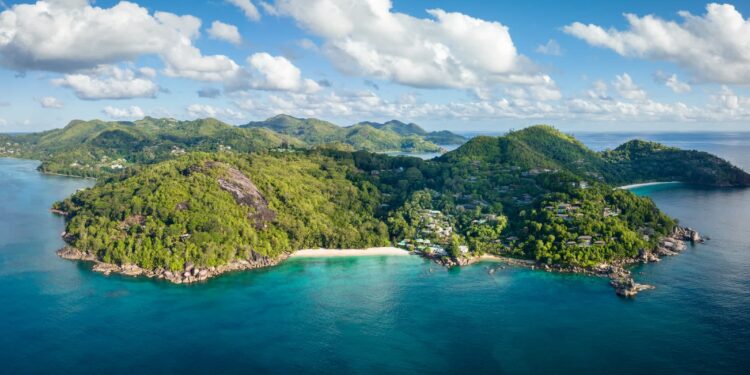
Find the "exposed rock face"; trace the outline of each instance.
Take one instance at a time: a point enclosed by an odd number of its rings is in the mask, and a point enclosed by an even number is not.
[[[218,179],[218,183],[222,189],[231,193],[238,204],[250,207],[252,212],[249,214],[249,218],[254,221],[257,228],[264,228],[267,222],[273,221],[276,217],[276,213],[269,208],[267,201],[258,189],[247,176],[237,169],[232,167],[227,166],[225,176]]]
[[[170,282],[178,284],[200,282],[227,272],[238,271],[273,266],[279,263],[288,257],[288,255],[284,255],[277,258],[272,258],[253,252],[248,259],[239,259],[225,265],[215,267],[203,268],[197,267],[191,263],[187,263],[182,271],[176,272],[163,269],[150,270],[144,269],[134,264],[125,264],[121,265],[106,263],[97,260],[94,255],[83,252],[75,248],[69,247],[65,247],[57,251],[57,254],[64,259],[88,261],[94,263],[92,270],[108,276],[114,273],[129,276],[145,276],[151,278],[163,279]]]
[[[672,237],[680,239],[684,241],[689,241],[693,243],[701,243],[705,242],[699,233],[695,229],[690,228],[681,227],[677,226],[674,231]]]
[[[146,220],[145,216],[139,215],[133,215],[126,217],[120,224],[120,228],[124,228],[124,229],[136,226],[142,226],[145,224]]]
[[[65,259],[73,260],[94,261],[95,257],[88,253],[83,252],[76,248],[66,246],[56,252],[59,256]]]
[[[654,287],[650,285],[636,283],[632,277],[631,272],[619,266],[611,266],[608,271],[611,279],[610,283],[615,289],[617,295],[625,297],[632,297],[636,295],[641,291],[650,289],[654,289]]]
[[[642,249],[639,253],[639,257],[632,260],[623,260],[603,271],[611,278],[610,284],[614,287],[617,294],[626,297],[633,297],[639,292],[643,290],[653,289],[653,286],[636,283],[629,272],[621,267],[630,263],[639,262],[647,263],[660,261],[661,257],[678,255],[683,251],[687,249],[686,240],[694,244],[705,242],[698,232],[690,228],[676,226],[671,235],[662,239],[656,249],[650,250]]]

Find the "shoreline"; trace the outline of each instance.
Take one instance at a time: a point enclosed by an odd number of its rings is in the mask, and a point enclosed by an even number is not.
[[[39,170],[43,162],[37,159],[24,158],[20,157],[8,156],[0,156],[0,159],[6,159],[21,160],[38,162],[40,164],[34,169],[39,173],[43,175],[56,176],[61,177],[76,178],[96,181],[98,179],[95,177],[88,177],[77,175],[59,173]]]
[[[315,258],[338,257],[353,257],[376,256],[407,256],[412,254],[406,250],[405,250],[394,247],[372,247],[374,248],[354,249],[328,249],[324,248],[314,249],[304,249],[293,252],[288,258]]]
[[[615,188],[615,189],[620,190],[628,190],[642,187],[653,186],[661,185],[674,184],[680,184],[683,182],[677,181],[663,181],[661,182],[653,182],[639,183],[620,186]]]
[[[226,273],[275,266],[290,258],[326,258],[380,256],[401,256],[418,255],[449,268],[456,266],[461,267],[483,262],[494,262],[541,271],[578,274],[603,277],[608,277],[611,285],[619,296],[632,297],[641,291],[655,288],[650,285],[636,283],[628,267],[640,263],[659,262],[663,257],[676,255],[687,249],[686,242],[695,244],[704,242],[699,233],[693,229],[677,226],[671,234],[661,239],[659,244],[655,249],[643,250],[637,257],[617,260],[590,268],[575,266],[566,266],[558,264],[543,264],[531,259],[514,258],[490,254],[485,254],[455,259],[447,257],[438,257],[425,254],[417,254],[394,247],[377,247],[361,249],[303,249],[272,258],[254,252],[249,259],[238,259],[221,266],[202,268],[188,262],[181,271],[172,271],[161,268],[152,270],[142,268],[134,264],[124,264],[120,265],[102,262],[93,255],[68,246],[58,249],[57,255],[65,259],[93,263],[92,270],[108,276],[113,273],[132,277],[143,276],[167,281],[176,284],[189,284],[204,281]]]
[[[217,267],[200,268],[190,263],[186,264],[182,271],[172,271],[160,268],[154,270],[146,269],[134,264],[114,264],[101,261],[91,254],[83,252],[73,247],[66,246],[56,251],[57,255],[63,259],[93,263],[91,270],[108,276],[112,274],[134,277],[143,276],[167,281],[176,284],[189,284],[204,281],[227,273],[275,266],[292,257],[303,258],[327,258],[350,257],[383,256],[408,256],[413,254],[405,250],[394,247],[377,247],[361,249],[305,249],[283,254],[273,258],[254,253],[250,259],[238,259]]]

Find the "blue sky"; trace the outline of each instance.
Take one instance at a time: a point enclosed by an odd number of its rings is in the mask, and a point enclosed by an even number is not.
[[[303,117],[317,117],[345,125],[365,120],[385,121],[393,118],[421,124],[427,128],[472,131],[498,131],[546,122],[565,130],[646,131],[749,130],[750,103],[750,3],[711,3],[695,1],[634,1],[602,2],[568,1],[487,2],[483,1],[287,0],[137,1],[125,4],[118,1],[55,0],[36,2],[0,1],[0,100],[0,131],[36,131],[63,126],[72,119],[132,120],[146,116],[184,118],[215,117],[236,125],[282,113]]]

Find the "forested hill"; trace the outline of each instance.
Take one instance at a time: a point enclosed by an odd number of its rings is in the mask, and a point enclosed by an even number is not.
[[[245,128],[267,128],[279,133],[294,136],[310,144],[341,143],[349,145],[358,150],[373,151],[399,151],[433,152],[441,150],[439,145],[445,145],[462,144],[467,140],[459,135],[447,131],[435,132],[428,132],[412,122],[408,124],[395,120],[384,123],[368,122],[362,122],[346,127],[342,127],[329,122],[311,118],[304,119],[285,115],[277,115],[264,121],[252,122],[241,126]]]
[[[662,181],[679,181],[698,185],[724,187],[739,186],[750,186],[750,175],[744,171],[719,157],[703,152],[677,149],[652,142],[637,140],[630,141],[613,150],[601,152],[592,151],[576,139],[549,126],[540,125],[513,132],[501,137],[476,137],[457,149],[442,156],[443,161],[475,160],[498,165],[515,166],[527,169],[563,169],[594,181],[601,181],[613,185],[622,185],[641,182]]]
[[[626,143],[613,150],[602,153],[603,159],[608,163],[605,175],[609,183],[616,184],[650,181],[680,181],[699,185],[724,187],[745,186],[750,186],[750,175],[741,169],[718,157],[705,152],[668,147],[657,143],[639,140],[634,140]]]
[[[345,163],[335,163],[323,156],[282,153],[249,157],[226,153],[195,153],[138,170],[136,174],[112,177],[57,204],[56,209],[67,212],[66,241],[81,251],[107,263],[120,264],[136,264],[146,269],[164,269],[179,270],[188,262],[204,267],[220,266],[235,260],[262,257],[274,258],[286,252],[304,248],[329,247],[362,247],[383,245],[388,243],[387,227],[373,215],[381,200],[380,192],[367,181],[354,182],[346,178],[354,167]]]
[[[42,160],[41,171],[91,177],[115,173],[122,169],[135,165],[149,164],[169,159],[189,151],[215,151],[232,150],[242,152],[250,152],[280,147],[283,145],[304,146],[304,142],[289,136],[276,133],[267,129],[241,129],[214,119],[205,119],[190,121],[179,121],[171,119],[156,119],[148,117],[142,120],[133,122],[107,122],[98,120],[86,121],[74,120],[64,128],[42,132],[11,137],[5,142],[14,145],[11,153],[5,152],[9,156],[37,159]]]
[[[393,121],[383,126],[359,125],[343,128],[328,122],[315,119],[297,119],[290,116],[280,115],[260,123],[252,123],[241,127],[233,126],[212,118],[189,121],[179,121],[172,119],[158,119],[149,117],[133,122],[79,121],[73,121],[63,128],[37,133],[12,136],[0,134],[0,156],[9,156],[42,160],[41,170],[46,172],[88,177],[106,176],[137,165],[150,164],[174,158],[186,152],[197,151],[215,152],[222,151],[254,152],[265,151],[282,147],[302,148],[321,147],[367,151],[438,152],[442,148],[429,140],[433,133],[421,132],[414,133],[416,125],[409,125]],[[455,134],[440,132],[433,134],[437,139],[457,141]]]

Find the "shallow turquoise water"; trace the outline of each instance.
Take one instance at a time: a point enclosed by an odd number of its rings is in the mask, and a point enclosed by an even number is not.
[[[54,252],[61,244],[62,219],[49,214],[49,205],[91,182],[37,174],[34,163],[0,158],[0,278],[0,364],[2,373],[132,373],[216,372],[247,373],[615,373],[740,373],[750,367],[750,241],[747,231],[750,220],[750,190],[700,190],[684,187],[648,187],[637,192],[653,197],[662,209],[712,237],[707,245],[689,249],[683,255],[637,269],[638,279],[658,287],[629,301],[616,297],[606,280],[509,268],[489,276],[486,264],[448,271],[415,257],[385,257],[290,260],[275,268],[227,275],[205,284],[185,286],[92,273],[85,265],[58,259]]]

